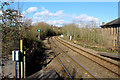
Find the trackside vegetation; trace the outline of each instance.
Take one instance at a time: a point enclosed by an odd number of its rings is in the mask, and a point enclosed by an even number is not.
[[[114,36],[107,33],[109,32],[102,31],[102,30],[101,28],[97,28],[95,22],[91,24],[87,24],[83,25],[83,24],[80,26],[76,24],[72,23],[73,24],[64,25],[62,29],[63,29],[64,39],[69,40],[69,36],[72,36],[72,42],[77,41],[77,44],[80,44],[81,46],[90,48],[100,51],[112,52],[116,52],[114,48],[115,48],[114,44],[112,40],[112,39]]]

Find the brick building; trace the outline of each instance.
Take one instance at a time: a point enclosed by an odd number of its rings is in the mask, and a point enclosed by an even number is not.
[[[103,21],[101,27],[103,32],[104,31],[105,31],[109,34],[114,36],[113,39],[113,43],[116,43],[118,45],[120,45],[120,18],[118,18],[105,24]],[[114,45],[115,45],[116,44],[114,44]]]

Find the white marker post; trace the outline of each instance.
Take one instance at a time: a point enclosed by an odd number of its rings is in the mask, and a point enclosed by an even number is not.
[[[16,51],[16,61],[19,61],[19,51]]]
[[[72,36],[71,37],[70,35],[69,40],[72,40]]]
[[[26,78],[26,52],[24,50],[24,78]]]
[[[62,33],[61,36],[62,37],[63,37]]]
[[[40,29],[36,30],[38,31],[38,38],[40,41]]]
[[[15,51],[12,51],[12,61],[15,61]]]
[[[17,80],[17,61],[19,61],[19,51],[12,51],[12,60],[15,61],[15,76]]]

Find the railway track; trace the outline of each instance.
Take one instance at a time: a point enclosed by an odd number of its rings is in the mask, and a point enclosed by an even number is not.
[[[58,39],[58,37],[55,37],[55,39],[59,42],[73,51],[81,55],[82,55],[92,61],[104,68],[111,72],[112,73],[113,73],[119,77],[120,76],[119,71],[120,64],[119,66],[119,64],[115,64],[100,57],[96,55],[86,51],[77,47],[66,42],[62,40]]]
[[[73,80],[70,74],[63,63],[58,56],[58,55],[55,50],[55,48],[51,46],[52,49],[55,54],[55,55],[57,58],[62,67],[68,76],[68,78],[71,78],[69,79]]]
[[[50,45],[50,49],[51,48],[57,58],[58,61],[62,67],[62,68],[64,71],[65,73],[66,71],[67,78],[71,78],[69,79],[73,80],[70,74],[61,60],[58,56],[58,55],[55,50],[56,50],[56,47],[54,45],[53,47],[53,43],[54,42],[50,41],[50,39],[48,40],[49,44],[51,44],[52,44],[52,45]],[[53,39],[51,39],[51,40],[52,40]]]
[[[76,70],[80,70],[81,73],[83,71],[83,73],[87,74],[86,78],[93,78],[93,80],[97,80],[97,78],[79,63],[71,56],[65,51],[62,48],[60,48],[60,46],[59,46],[55,43],[55,41],[53,41],[53,39],[51,38],[51,44],[52,44],[52,46],[51,47],[54,52],[60,63],[62,64],[62,66],[71,80],[73,80],[72,76],[73,76],[72,73],[70,73],[70,68],[72,68],[74,66],[74,68],[76,67]],[[59,48],[59,51],[61,51],[62,54],[61,56],[57,54],[55,50],[56,50],[57,47],[57,52]],[[69,60],[70,61],[70,63],[66,61]],[[72,67],[70,67],[72,63],[73,65]],[[77,74],[79,74],[79,72],[77,71],[78,73]],[[67,64],[70,64],[69,66]],[[54,44],[54,46],[53,45]],[[62,58],[64,58],[62,59]],[[68,58],[66,59],[66,58]],[[63,57],[64,56],[64,57]],[[70,68],[69,68],[70,67]],[[69,69],[68,69],[69,68]]]

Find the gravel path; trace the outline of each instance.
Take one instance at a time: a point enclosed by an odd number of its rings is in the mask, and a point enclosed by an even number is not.
[[[2,61],[2,77],[5,78],[14,78],[15,76],[15,64],[12,60],[11,56],[7,58],[3,58]]]

